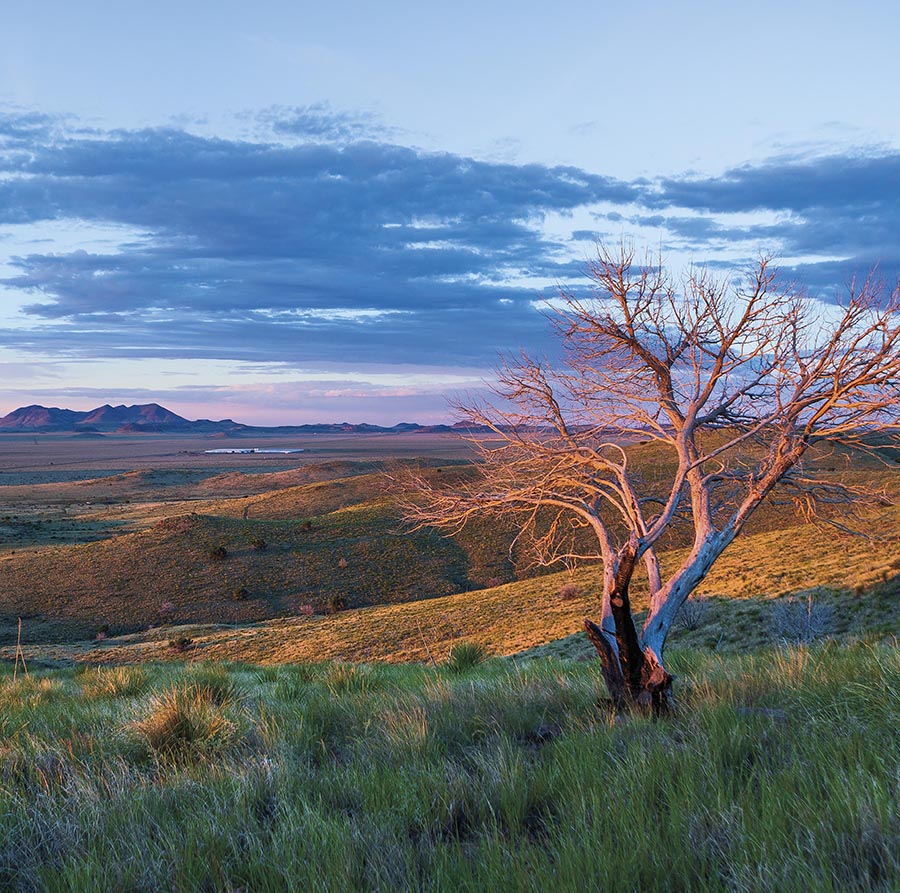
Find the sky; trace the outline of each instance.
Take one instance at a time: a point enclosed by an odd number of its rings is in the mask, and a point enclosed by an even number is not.
[[[247,423],[453,421],[447,397],[477,393],[489,383],[501,352],[554,352],[544,304],[562,288],[579,289],[596,242],[627,240],[661,253],[672,270],[700,262],[731,276],[763,253],[775,255],[783,276],[828,303],[873,267],[889,281],[900,273],[900,7],[888,2],[647,2],[626,7],[603,0],[453,4],[206,0],[132,4],[111,0],[32,0],[4,10],[0,72],[0,414],[31,402],[85,410],[103,403],[158,402],[189,418],[232,418]]]

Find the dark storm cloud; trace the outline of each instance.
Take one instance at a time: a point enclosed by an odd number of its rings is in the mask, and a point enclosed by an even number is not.
[[[5,344],[32,338],[56,349],[118,354],[117,344],[146,355],[168,350],[178,355],[310,359],[339,349],[414,361],[430,350],[443,350],[465,362],[491,359],[501,344],[535,342],[544,324],[530,306],[535,290],[503,285],[513,277],[567,275],[571,267],[553,260],[558,246],[541,236],[539,224],[545,214],[600,201],[631,201],[638,193],[627,184],[572,168],[489,163],[374,141],[289,145],[208,138],[173,129],[62,136],[37,130],[27,153],[21,151],[16,137],[1,142],[0,225],[76,220],[128,228],[130,240],[110,251],[29,254],[16,258],[6,285],[31,294],[26,313],[58,324],[30,332],[6,332]],[[316,136],[353,135],[353,126],[340,118],[319,127]],[[399,313],[353,319],[346,311],[372,309]],[[303,313],[341,310],[327,326]],[[302,127],[295,112],[284,126]]]

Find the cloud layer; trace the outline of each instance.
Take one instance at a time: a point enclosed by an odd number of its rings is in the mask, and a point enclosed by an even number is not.
[[[700,261],[734,262],[761,249],[783,254],[793,275],[824,291],[877,264],[888,277],[900,270],[900,153],[884,151],[804,158],[788,157],[727,171],[719,177],[685,176],[628,182],[570,167],[488,162],[400,145],[392,132],[366,117],[335,113],[326,106],[268,110],[253,123],[257,138],[238,140],[167,129],[97,131],[31,112],[0,115],[0,230],[37,232],[49,225],[120,231],[116,244],[77,250],[38,242],[8,261],[4,287],[20,297],[22,323],[0,330],[0,345],[61,357],[84,358],[154,357],[309,364],[328,362],[490,366],[499,348],[543,348],[546,324],[533,305],[540,289],[556,282],[577,282],[587,239],[650,229]],[[568,236],[549,236],[545,221],[592,214],[597,225],[590,231],[574,220]]]
[[[535,343],[542,325],[530,305],[536,289],[509,285],[512,280],[555,277],[568,268],[553,258],[559,248],[540,233],[543,215],[604,201],[633,201],[636,187],[575,169],[489,163],[358,138],[358,122],[337,118],[329,123],[321,110],[293,110],[271,127],[310,138],[291,145],[201,137],[177,130],[61,134],[55,122],[38,118],[8,119],[1,124],[0,225],[67,221],[124,228],[130,235],[111,251],[32,252],[15,258],[5,286],[29,294],[24,313],[44,323],[35,330],[9,330],[2,335],[8,346],[40,343],[51,352],[115,357],[118,353],[306,362],[339,357],[417,363],[440,354],[443,362],[484,362],[504,343]]]

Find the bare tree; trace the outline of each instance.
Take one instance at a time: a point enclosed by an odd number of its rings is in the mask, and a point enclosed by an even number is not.
[[[740,284],[718,280],[704,269],[693,269],[677,282],[652,257],[639,264],[631,247],[601,248],[588,269],[593,291],[588,299],[566,292],[551,316],[563,345],[563,358],[557,365],[523,356],[502,365],[494,401],[457,407],[468,425],[489,428],[494,438],[481,444],[480,472],[476,480],[447,490],[419,481],[417,499],[406,508],[411,521],[456,532],[478,513],[490,512],[515,519],[518,529],[541,543],[546,561],[577,557],[603,561],[600,621],[584,620],[587,633],[599,654],[604,679],[615,705],[666,711],[672,704],[672,679],[663,662],[663,647],[679,609],[755,511],[777,489],[789,493],[806,516],[828,517],[838,525],[859,499],[874,495],[864,488],[816,470],[807,453],[816,443],[829,442],[836,450],[874,452],[897,433],[900,380],[900,294],[869,280],[852,286],[842,303],[829,305],[807,299],[795,289],[779,287],[768,260],[763,259]],[[681,563],[663,573],[658,555],[661,538],[677,524],[687,524],[691,548]],[[646,573],[650,604],[641,629],[636,621],[629,589],[640,566]],[[632,469],[628,443],[651,440],[668,460]],[[589,549],[574,546],[577,527],[588,533]]]

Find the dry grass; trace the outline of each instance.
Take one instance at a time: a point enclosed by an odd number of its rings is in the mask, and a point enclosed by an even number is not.
[[[565,639],[581,630],[583,618],[597,613],[598,570],[584,567],[575,573],[579,597],[563,599],[558,595],[562,584],[570,579],[567,572],[482,590],[402,604],[376,606],[329,615],[293,618],[235,627],[189,626],[112,638],[100,643],[25,647],[29,658],[121,663],[178,659],[167,647],[168,638],[179,633],[193,638],[192,657],[202,660],[234,660],[266,664],[323,660],[407,662],[441,658],[462,640],[477,642],[491,655],[510,655],[528,651],[557,640],[565,640],[555,650],[561,656],[584,655],[583,635],[568,644]],[[836,541],[832,532],[801,525],[788,530],[758,534],[737,540],[726,552],[702,586],[709,599],[709,621],[696,631],[675,631],[673,641],[729,650],[770,643],[772,628],[765,610],[769,600],[818,586],[823,600],[836,605],[837,633],[894,632],[900,624],[900,599],[896,598],[898,537],[875,543],[853,538]],[[0,656],[12,654],[10,649],[2,649]]]
[[[228,704],[215,701],[201,685],[189,684],[168,691],[154,697],[145,716],[131,724],[130,729],[156,758],[164,760],[192,760],[220,753],[238,740],[241,726],[228,714]]]
[[[87,671],[80,676],[80,680],[85,698],[90,699],[103,699],[119,697],[134,697],[143,693],[147,687],[148,679],[146,670],[139,666],[118,666],[116,667],[98,667]]]
[[[534,573],[519,554],[508,555],[509,530],[481,520],[456,539],[403,531],[396,509],[373,462],[333,462],[259,475],[166,469],[128,473],[109,480],[72,482],[68,488],[117,487],[119,500],[144,490],[154,496],[167,487],[197,494],[229,493],[232,498],[181,503],[140,503],[145,519],[186,505],[209,512],[162,517],[145,530],[90,544],[19,553],[0,561],[0,642],[15,632],[1,617],[25,617],[26,641],[32,645],[69,640],[71,647],[36,651],[91,660],[170,659],[164,642],[183,634],[193,640],[191,656],[271,661],[305,660],[310,658],[423,660],[429,650],[443,655],[461,638],[473,638],[494,654],[516,653],[580,630],[583,615],[595,613],[596,573],[581,569],[573,582],[566,574],[524,579]],[[701,589],[714,600],[776,596],[822,585],[831,590],[869,590],[894,578],[899,513],[896,509],[870,523],[885,536],[876,545],[797,524],[788,506],[773,504],[760,510],[752,530],[727,551]],[[664,473],[664,458],[655,444],[633,448],[649,479]],[[850,474],[897,492],[897,471],[873,466]],[[754,625],[768,626],[751,612],[735,608],[739,636],[755,638]],[[472,473],[470,467],[426,468],[432,479],[452,480]],[[664,568],[678,561],[683,535],[675,533],[662,557]],[[260,624],[260,626],[196,630],[197,623]],[[108,627],[111,637],[95,645],[75,644]],[[349,610],[323,618],[331,599],[340,598]],[[560,589],[571,583],[579,588],[577,597],[560,599]],[[228,557],[217,561],[210,557],[213,548],[224,547]],[[119,501],[109,512],[125,512],[135,506]],[[732,634],[726,629],[716,641],[727,646]],[[118,634],[140,631],[142,636],[122,639]],[[159,636],[147,627],[167,624]],[[464,592],[491,585],[491,592]]]

